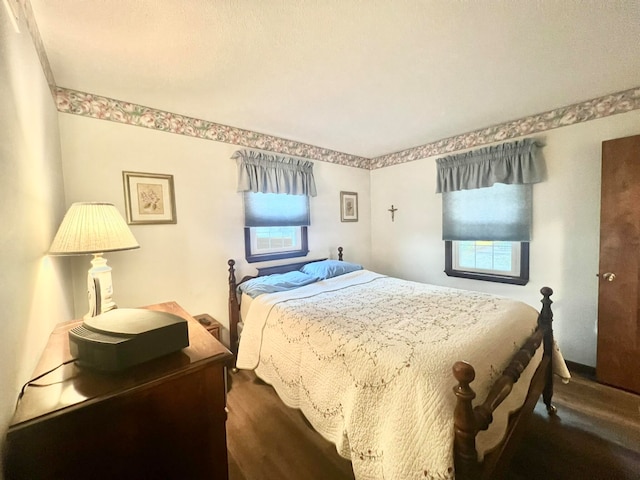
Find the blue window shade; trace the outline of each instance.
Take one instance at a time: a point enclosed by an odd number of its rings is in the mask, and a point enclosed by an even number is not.
[[[497,183],[491,187],[456,191],[443,193],[443,240],[474,240],[527,242],[531,240],[532,200],[532,184],[518,184],[508,185]]]
[[[310,220],[309,197],[305,195],[296,195],[269,193],[244,192],[245,227],[304,226],[310,225]]]

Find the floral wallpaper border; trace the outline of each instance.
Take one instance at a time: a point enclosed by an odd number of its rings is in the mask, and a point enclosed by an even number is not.
[[[634,110],[640,109],[640,87],[635,88],[552,110],[542,113],[436,141],[421,146],[382,156],[371,159],[370,169],[376,169],[404,163],[437,155],[446,154],[457,151],[515,138],[588,121]]]
[[[56,86],[54,77],[35,18],[30,1],[28,0],[8,0],[12,7],[18,18],[24,17],[27,27],[40,61],[43,71],[52,94],[55,100],[56,93],[55,90]]]
[[[68,89],[56,87],[56,102],[59,111],[179,134],[327,162],[366,169],[376,169],[511,139],[635,110],[640,108],[640,87],[555,109],[546,112],[433,142],[417,147],[370,159],[339,152],[264,134],[159,110],[131,103]]]
[[[273,136],[172,113],[123,101],[58,87],[56,99],[58,111],[94,118],[143,127],[178,134],[253,148],[332,163],[368,169],[370,159],[351,155]]]

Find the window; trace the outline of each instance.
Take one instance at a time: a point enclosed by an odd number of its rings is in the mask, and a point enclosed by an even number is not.
[[[307,227],[257,227],[253,228],[245,228],[245,246],[248,263],[270,260],[281,258],[290,258],[307,255],[308,251],[307,234]]]
[[[238,164],[238,192],[243,192],[245,216],[245,257],[248,263],[305,256],[308,254],[307,228],[310,224],[309,198],[317,195],[313,171],[313,163],[305,160],[250,150],[238,150],[232,157]]]
[[[450,276],[522,285],[528,283],[529,273],[529,242],[485,241],[445,241],[445,273]]]
[[[285,251],[293,249],[300,245],[301,239],[300,234],[302,227],[257,227],[250,229],[251,239],[251,250],[257,253],[272,253]]]
[[[521,242],[516,240],[529,239],[530,227],[532,186],[495,184],[491,187],[443,193],[443,237],[445,241],[445,273],[450,276],[524,285],[528,282],[528,242]]]
[[[537,153],[538,143],[533,139],[524,139],[438,159],[438,181],[437,192],[442,193],[443,217],[443,239],[445,243],[445,274],[452,276],[523,285],[529,281],[529,244],[531,237],[533,184],[542,181],[543,164]]]
[[[307,195],[294,195],[270,193],[259,193],[245,192],[244,196],[245,218],[245,257],[249,263],[304,256],[308,253],[307,227],[310,223],[309,202]]]

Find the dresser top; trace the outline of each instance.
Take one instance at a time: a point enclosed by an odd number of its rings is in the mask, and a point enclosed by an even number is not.
[[[64,365],[34,382],[28,387],[19,403],[10,428],[16,428],[22,423],[47,415],[54,415],[64,410],[79,408],[90,402],[97,402],[131,389],[141,388],[170,376],[184,374],[191,370],[201,368],[213,362],[226,362],[233,355],[175,301],[146,306],[141,308],[171,313],[186,319],[189,333],[189,346],[181,350],[119,372],[111,373],[101,373],[76,366],[74,362]],[[72,359],[69,348],[68,331],[81,324],[83,320],[75,320],[58,324],[52,333],[31,379],[56,367],[64,362]]]

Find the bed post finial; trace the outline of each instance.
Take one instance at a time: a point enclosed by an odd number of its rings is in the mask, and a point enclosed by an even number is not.
[[[468,362],[457,361],[453,366],[453,373],[458,383],[453,389],[457,399],[454,415],[455,438],[454,445],[456,462],[455,466],[456,478],[464,480],[469,479],[476,479],[479,467],[475,442],[475,437],[477,429],[472,403],[476,395],[469,384],[475,379],[475,370]]]
[[[343,247],[339,246],[338,249],[338,257],[339,261],[343,261]]]
[[[542,287],[540,292],[543,296],[541,302],[543,306],[540,313],[539,319],[539,323],[546,328],[551,328],[553,319],[553,313],[551,309],[551,305],[553,302],[550,298],[554,291],[549,287]]]
[[[229,281],[231,284],[232,280],[235,284],[235,270],[234,268],[235,264],[235,260],[231,259],[228,260],[229,270],[230,275],[229,277]]]

